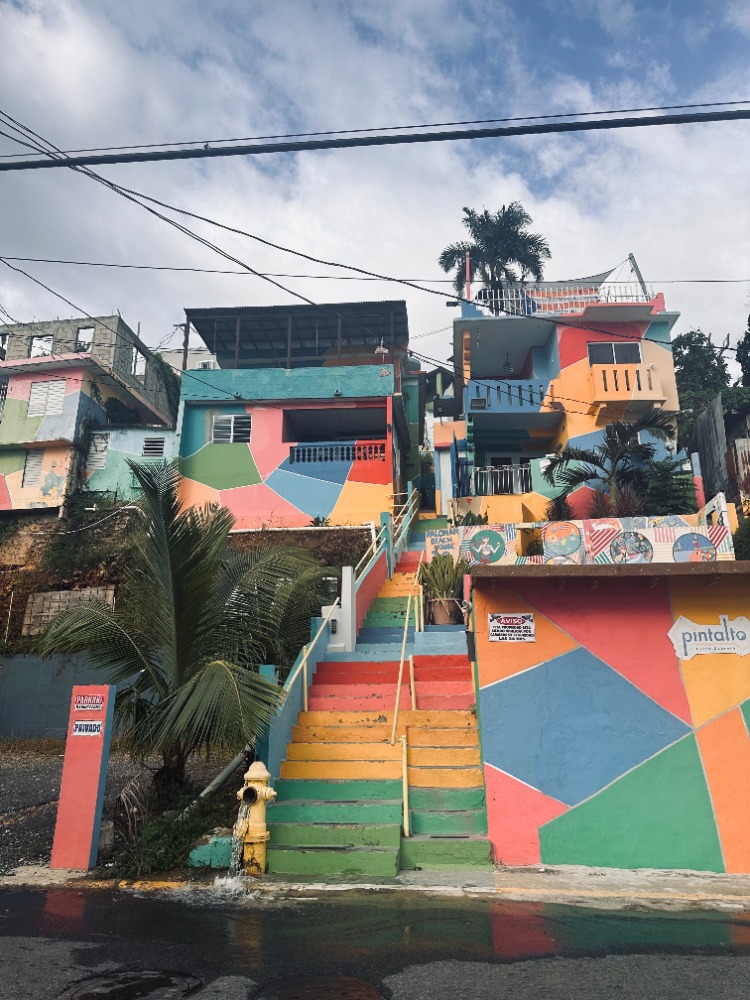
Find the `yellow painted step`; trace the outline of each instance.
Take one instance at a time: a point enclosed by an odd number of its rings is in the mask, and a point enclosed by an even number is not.
[[[444,788],[451,787],[461,788],[468,787],[483,787],[483,778],[481,769],[468,767],[462,768],[416,767],[408,767],[408,779],[410,787],[426,787],[435,788],[440,787]]]
[[[315,742],[340,743],[354,742],[377,743],[391,740],[392,725],[383,724],[326,726],[294,726],[292,737],[295,743],[308,743]],[[442,746],[479,747],[478,731],[474,728],[420,727],[405,727],[399,718],[396,735],[400,735],[406,729],[409,746]]]
[[[281,763],[280,776],[284,779],[335,780],[374,780],[397,779],[401,777],[401,761],[372,762],[368,761],[306,761],[290,760]]]
[[[287,760],[314,761],[338,760],[351,761],[372,761],[377,762],[384,761],[401,760],[402,748],[398,740],[394,746],[388,742],[368,743],[360,742],[338,743],[328,743],[322,742],[302,743],[292,742],[287,747]]]
[[[332,726],[345,725],[352,726],[378,724],[393,724],[393,714],[392,710],[376,711],[347,711],[316,710],[305,712],[300,712],[298,716],[298,726]],[[418,727],[430,729],[446,727],[471,729],[476,730],[477,722],[475,713],[464,709],[446,710],[404,710],[399,712],[398,726]]]
[[[408,746],[408,765],[418,767],[436,767],[441,768],[473,765],[478,767],[481,763],[479,748],[433,747],[414,747]]]

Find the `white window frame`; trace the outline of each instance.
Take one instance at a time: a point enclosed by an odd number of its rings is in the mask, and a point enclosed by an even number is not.
[[[213,415],[211,444],[249,443],[251,439],[252,427],[252,414],[237,414],[235,415]]]
[[[607,365],[643,364],[643,356],[640,342],[635,340],[623,340],[619,342],[608,342],[600,341],[587,343],[587,353],[590,366]],[[639,361],[618,361],[616,355],[617,353],[616,348],[624,345],[631,347],[637,347],[639,354]],[[590,350],[591,346],[600,347],[610,347],[612,350],[612,360],[607,362],[591,361]]]
[[[64,408],[66,379],[52,379],[31,383],[27,412],[27,416],[32,417],[61,414]]]
[[[106,465],[106,459],[110,437],[109,432],[94,432],[91,436],[91,440],[86,461],[86,471],[91,472],[105,469]]]
[[[42,469],[44,454],[44,450],[27,450],[24,465],[22,481],[22,489],[40,487],[42,479]]]

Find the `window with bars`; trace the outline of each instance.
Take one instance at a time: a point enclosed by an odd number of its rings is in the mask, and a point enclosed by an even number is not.
[[[165,439],[162,437],[148,437],[144,439],[142,451],[142,457],[164,457]]]
[[[0,423],[2,420],[3,412],[8,390],[8,376],[0,377]]]
[[[41,483],[42,464],[44,451],[27,451],[24,467],[22,482],[22,488],[27,488],[38,487]]]
[[[87,455],[86,470],[90,472],[106,468],[106,458],[109,440],[109,434],[106,432],[94,432],[91,437],[91,441]]]
[[[249,443],[251,438],[251,415],[243,414],[244,415],[214,416],[212,428],[212,443]]]
[[[63,413],[66,379],[35,382],[31,384],[27,413],[29,417],[50,415]]]

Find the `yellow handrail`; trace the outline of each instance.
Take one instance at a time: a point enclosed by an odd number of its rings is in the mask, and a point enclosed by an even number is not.
[[[417,620],[415,624],[416,631],[424,632],[424,591],[423,586],[418,582],[425,553],[425,550],[422,550],[415,576],[415,584],[419,593],[419,600],[417,612]]]
[[[411,704],[412,710],[416,710],[417,707],[416,702],[415,677],[414,666],[414,659],[413,655],[409,655],[410,679],[410,684]]]
[[[403,830],[404,836],[408,838],[410,834],[409,805],[408,784],[408,756],[407,735],[405,734],[401,737],[402,749],[402,778],[403,800]]]
[[[303,654],[302,659],[287,680],[285,687],[285,695],[288,695],[301,672],[303,673],[304,686],[303,689],[303,705],[304,711],[308,711],[307,661],[310,652],[340,602],[340,598],[338,596],[328,611],[315,635],[310,642],[303,647]]]
[[[402,645],[394,715],[391,739],[391,745],[395,745],[399,710],[403,678],[403,673],[408,632],[411,611],[412,595],[409,595],[408,600]]]

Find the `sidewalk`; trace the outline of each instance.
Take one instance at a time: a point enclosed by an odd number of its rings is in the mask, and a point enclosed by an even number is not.
[[[81,872],[53,870],[40,866],[25,866],[0,879],[0,889],[30,887],[42,889],[74,886],[78,889],[118,888],[124,891],[226,891],[230,881],[234,896],[241,897],[243,891],[257,899],[286,899],[324,893],[369,892],[414,892],[432,895],[583,906],[603,909],[692,910],[750,912],[750,875],[733,875],[682,871],[626,870],[569,866],[483,870],[409,871],[388,879],[341,879],[324,882],[309,880],[287,881],[275,876],[230,880],[210,870],[189,879],[156,877],[135,881],[100,880]]]

